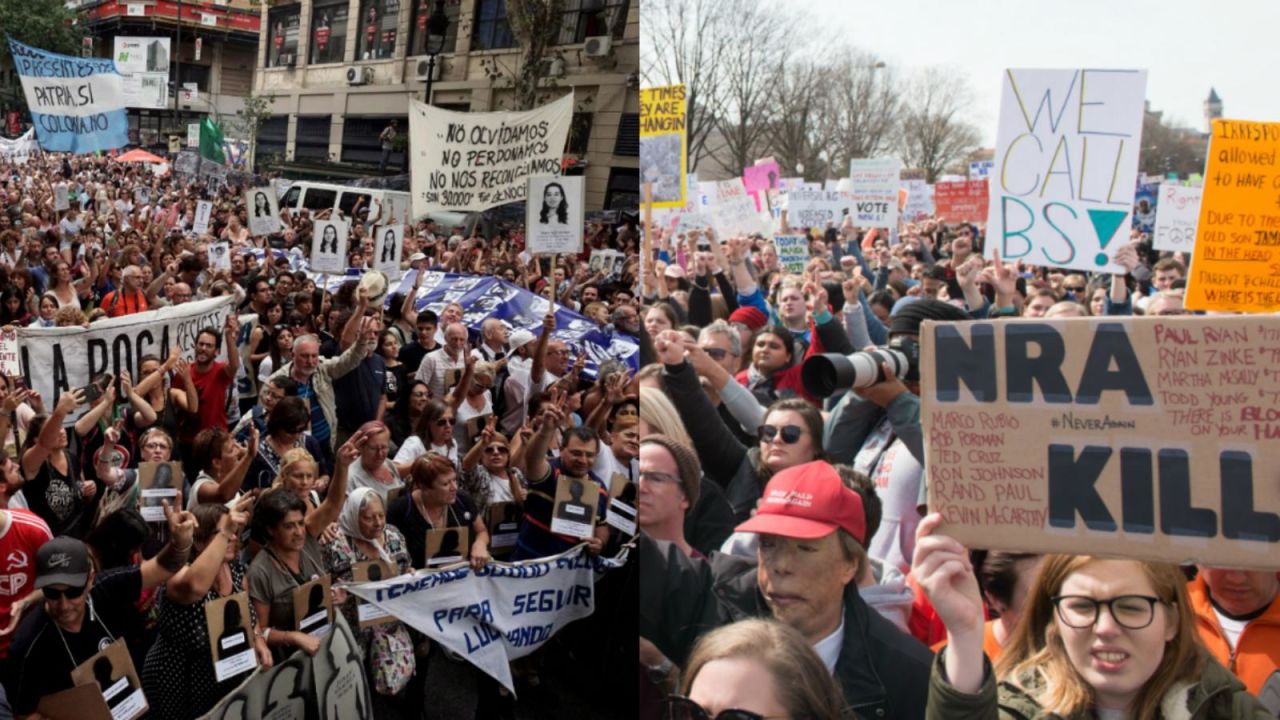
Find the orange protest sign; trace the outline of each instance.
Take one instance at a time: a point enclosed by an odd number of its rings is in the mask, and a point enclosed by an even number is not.
[[[1280,152],[1280,124],[1216,119],[1213,124],[1192,265],[1184,303],[1188,309],[1245,312],[1273,312],[1280,308],[1280,172],[1276,159]]]

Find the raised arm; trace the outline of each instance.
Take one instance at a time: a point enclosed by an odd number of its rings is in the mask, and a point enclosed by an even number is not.
[[[227,549],[237,538],[248,519],[248,510],[255,498],[250,495],[241,499],[232,510],[220,517],[217,531],[210,539],[206,547],[195,560],[175,573],[166,586],[167,598],[179,604],[188,605],[195,603],[205,596],[216,580],[223,564]]]
[[[165,499],[162,503],[169,532],[169,541],[156,556],[143,562],[140,569],[143,590],[157,587],[166,581],[185,566],[193,545],[193,537],[197,522],[194,514],[188,511],[174,510]]]
[[[339,340],[340,350],[344,351],[356,343],[364,316],[369,302],[366,290],[361,286],[357,290],[356,305],[351,316],[343,327]]]
[[[368,437],[364,432],[358,431],[336,450],[336,460],[332,478],[323,501],[315,510],[308,514],[305,520],[308,532],[314,537],[319,537],[329,525],[337,520],[347,497],[348,467],[359,457]]]
[[[240,367],[241,362],[237,342],[240,325],[238,317],[233,308],[227,317],[224,327],[224,338],[228,360],[223,369],[225,375],[234,382]]]
[[[541,418],[541,426],[530,441],[525,450],[525,461],[527,468],[526,476],[533,482],[541,481],[551,472],[547,460],[547,453],[564,417],[563,397],[559,403],[544,403]]]
[[[88,410],[75,422],[74,427],[77,436],[84,437],[111,411],[114,406],[116,394],[115,389],[115,382],[110,382],[104,394],[104,400]]]
[[[259,447],[259,436],[256,426],[251,426],[249,438],[247,445],[241,445],[236,465],[225,472],[221,478],[217,478],[215,484],[204,483],[197,488],[197,503],[207,502],[226,503],[233,499],[242,486],[248,470],[257,454]]]

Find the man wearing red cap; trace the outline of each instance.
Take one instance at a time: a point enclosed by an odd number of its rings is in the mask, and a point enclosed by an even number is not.
[[[716,627],[748,617],[770,616],[789,625],[806,637],[841,686],[848,708],[862,718],[924,718],[931,660],[929,650],[868,607],[858,593],[856,579],[867,558],[862,548],[866,519],[860,496],[845,485],[829,463],[816,461],[782,470],[769,481],[755,515],[736,530],[760,534],[756,561],[714,553],[708,562],[689,558],[673,545],[640,536],[640,633],[677,665],[682,664],[698,635]]]

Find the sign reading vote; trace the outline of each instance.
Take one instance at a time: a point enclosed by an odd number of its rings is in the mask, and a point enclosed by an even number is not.
[[[973,548],[1127,556],[1179,563],[1189,561],[1227,567],[1280,569],[1280,490],[1274,461],[1280,449],[1280,317],[1181,316],[954,323],[926,322],[921,329],[922,425],[924,431],[930,510],[945,516],[945,533]]]
[[[111,59],[84,59],[47,52],[10,39],[9,45],[13,61],[20,78],[40,146],[44,150],[80,154],[120,148],[128,144],[128,123],[121,77]]]
[[[1213,123],[1192,263],[1186,293],[1186,307],[1191,309],[1244,312],[1274,312],[1280,309],[1280,194],[1276,189],[1280,181],[1277,158],[1280,153],[1280,124],[1216,119]]]
[[[850,176],[854,224],[860,227],[896,228],[898,220],[900,179],[900,162],[895,158],[857,159],[851,161]]]
[[[996,151],[991,176],[987,255],[997,252],[1005,259],[1089,271],[1124,272],[1111,258],[1117,248],[1127,243],[1129,220],[1133,207],[1144,110],[1146,70],[1075,70],[1010,69],[1005,72]]]

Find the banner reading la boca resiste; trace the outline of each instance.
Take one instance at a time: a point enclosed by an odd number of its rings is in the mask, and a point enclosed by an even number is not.
[[[410,101],[411,183],[414,218],[440,210],[481,211],[498,205],[525,200],[528,177],[561,174],[561,163],[573,112],[573,97],[571,93],[531,111],[472,113],[447,111],[416,101]]]
[[[111,59],[85,59],[47,52],[10,39],[9,46],[33,120],[40,146],[45,150],[81,154],[124,147],[128,141],[128,124],[122,80]]]

